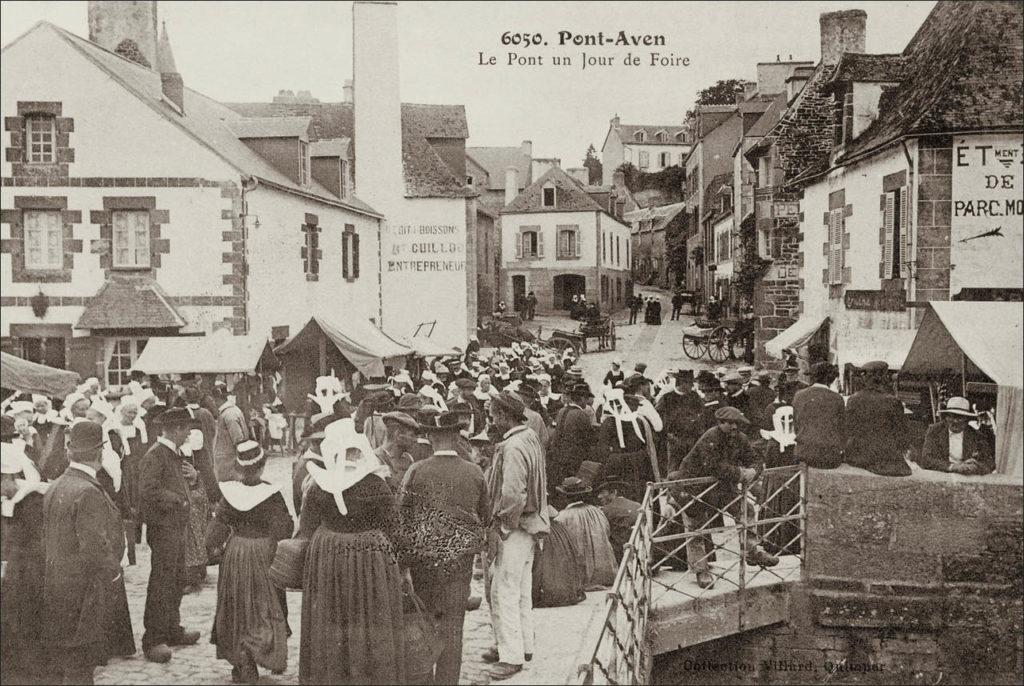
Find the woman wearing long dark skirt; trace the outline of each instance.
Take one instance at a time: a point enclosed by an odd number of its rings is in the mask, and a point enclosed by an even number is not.
[[[399,518],[395,499],[382,477],[372,473],[378,465],[365,436],[356,433],[352,419],[341,419],[329,428],[321,447],[324,467],[312,462],[307,466],[314,481],[305,495],[300,516],[299,537],[311,538],[304,567],[299,674],[300,684],[405,684],[406,676],[402,583],[395,547],[391,540]]]
[[[216,508],[207,539],[207,547],[216,551],[226,540],[218,578],[216,615],[210,641],[217,646],[216,656],[233,664],[232,675],[234,683],[257,683],[259,666],[279,674],[286,669],[288,632],[284,593],[271,584],[268,574],[279,540],[290,537],[293,529],[293,521],[280,488],[261,479],[266,460],[263,451],[255,440],[238,444],[236,461],[240,480],[220,483],[221,499]]]

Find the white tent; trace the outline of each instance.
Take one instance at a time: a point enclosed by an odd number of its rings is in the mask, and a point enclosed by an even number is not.
[[[235,336],[224,329],[209,336],[152,337],[148,340],[145,348],[132,368],[152,375],[165,374],[212,373],[241,373],[254,371],[261,364],[266,371],[277,370],[280,365],[267,339],[259,336]]]
[[[931,302],[900,372],[927,375],[954,372],[965,378],[985,376],[998,386],[996,421],[997,446],[996,453],[997,471],[1021,477],[1024,472],[1024,435],[1022,431],[1022,395],[1024,387],[1024,360],[1022,356],[1022,337],[1024,333],[1024,304],[1008,302]]]
[[[783,350],[791,348],[799,348],[811,338],[820,328],[828,318],[824,316],[805,315],[801,317],[792,325],[780,333],[774,338],[766,342],[765,349],[771,355],[780,359],[784,359]]]

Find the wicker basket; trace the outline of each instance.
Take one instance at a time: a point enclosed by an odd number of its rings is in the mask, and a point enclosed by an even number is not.
[[[310,540],[304,539],[285,539],[278,542],[276,553],[269,570],[268,575],[271,583],[280,588],[287,589],[301,589],[303,585],[303,576],[306,556]]]

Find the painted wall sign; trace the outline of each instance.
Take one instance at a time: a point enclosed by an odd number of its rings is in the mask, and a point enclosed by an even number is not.
[[[847,310],[892,311],[904,311],[907,306],[906,291],[902,290],[887,291],[883,290],[846,290],[844,294],[844,303]]]
[[[1024,237],[1024,145],[1019,134],[954,137],[952,155],[951,269],[950,282],[951,293],[955,294],[963,288],[1022,288]]]

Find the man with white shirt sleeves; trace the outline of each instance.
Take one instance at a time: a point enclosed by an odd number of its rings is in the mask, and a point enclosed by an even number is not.
[[[147,539],[152,552],[144,618],[143,650],[147,661],[168,662],[172,655],[170,646],[195,644],[198,640],[199,631],[186,631],[180,624],[180,605],[185,577],[186,536],[190,506],[190,484],[198,480],[198,472],[183,459],[180,446],[186,443],[193,419],[185,409],[174,408],[162,413],[159,419],[160,435],[145,456],[141,465],[140,486],[142,515],[147,527]]]
[[[977,430],[971,427],[968,422],[976,417],[968,400],[962,397],[953,397],[948,400],[945,407],[939,411],[941,421],[932,425],[927,431],[919,462],[920,466],[925,469],[970,475],[981,475],[991,473],[995,468],[994,455],[988,440]]]
[[[213,456],[214,468],[218,481],[237,480],[237,472],[235,464],[236,450],[235,446],[252,438],[250,427],[241,409],[235,404],[233,396],[229,395],[225,386],[216,386],[212,393],[218,407],[214,443]]]
[[[491,528],[488,538],[488,559],[492,560],[490,597],[491,617],[497,648],[484,654],[484,660],[497,663],[490,670],[492,680],[505,680],[522,670],[523,663],[532,657],[534,642],[532,618],[532,563],[538,539],[549,532],[550,526],[547,510],[546,481],[543,449],[535,432],[525,426],[524,403],[510,393],[501,393],[492,400],[489,411],[493,425],[504,437],[496,447],[492,465],[488,474],[488,493],[491,504]]]
[[[68,449],[70,463],[68,469],[52,483],[43,500],[43,542],[45,554],[45,567],[43,583],[43,620],[65,683],[93,683],[93,672],[98,660],[108,649],[108,632],[98,629],[97,618],[113,616],[111,601],[115,598],[121,575],[120,561],[124,551],[124,537],[118,510],[95,479],[101,464],[104,436],[102,426],[94,422],[81,421],[71,428]]]

